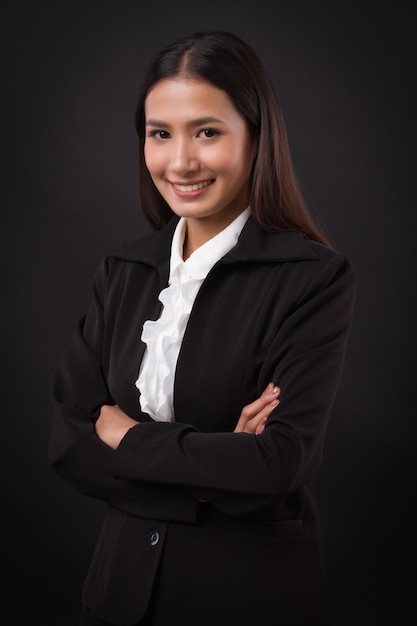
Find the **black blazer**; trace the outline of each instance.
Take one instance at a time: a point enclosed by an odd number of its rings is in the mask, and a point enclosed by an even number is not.
[[[160,423],[141,413],[135,382],[144,349],[139,337],[145,320],[159,317],[159,291],[167,286],[171,239],[177,221],[174,217],[164,230],[127,245],[101,262],[95,277],[91,306],[78,326],[58,366],[53,385],[53,419],[49,457],[53,470],[80,493],[109,502],[109,508],[84,589],[83,601],[101,618],[116,624],[134,624],[142,617],[153,594],[164,592],[161,602],[169,613],[182,616],[182,624],[206,623],[192,613],[205,603],[212,609],[216,624],[328,624],[326,590],[322,562],[318,515],[312,480],[321,462],[326,428],[342,370],[354,299],[355,273],[350,261],[339,253],[294,233],[278,234],[264,231],[249,217],[236,246],[212,268],[197,295],[180,350],[175,377],[173,423]],[[257,398],[270,380],[282,388],[279,406],[272,412],[262,436],[232,433],[243,406]],[[95,435],[94,422],[103,404],[116,404],[141,423],[130,430],[114,452]]]

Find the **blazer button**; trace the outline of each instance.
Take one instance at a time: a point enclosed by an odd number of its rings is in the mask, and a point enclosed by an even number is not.
[[[153,529],[148,532],[147,537],[147,541],[149,545],[154,546],[158,544],[160,538],[160,534],[158,530],[154,529]]]

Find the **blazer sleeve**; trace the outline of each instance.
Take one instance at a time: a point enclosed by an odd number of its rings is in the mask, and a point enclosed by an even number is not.
[[[51,389],[52,422],[49,440],[48,459],[51,469],[74,489],[82,494],[102,500],[127,513],[157,519],[167,519],[192,522],[196,520],[197,498],[172,485],[148,485],[113,476],[109,468],[113,450],[101,441],[95,432],[94,425],[103,404],[114,404],[106,381],[105,370],[105,321],[104,302],[109,285],[108,276],[109,260],[103,260],[95,274],[92,301],[87,313],[80,321],[56,369]]]
[[[293,305],[275,335],[259,376],[259,395],[270,380],[281,386],[280,403],[268,419],[263,435],[240,433],[203,433],[188,424],[180,422],[181,416],[173,423],[141,423],[129,430],[110,460],[110,470],[115,477],[137,481],[147,484],[159,484],[183,487],[187,492],[207,500],[228,514],[238,515],[284,498],[310,480],[320,465],[326,428],[342,371],[347,341],[351,325],[355,288],[355,271],[350,260],[335,252],[316,268],[304,283],[303,293]]]

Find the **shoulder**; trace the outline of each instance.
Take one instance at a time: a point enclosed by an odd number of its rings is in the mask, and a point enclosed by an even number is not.
[[[270,270],[275,273],[281,289],[285,284],[293,293],[310,297],[314,294],[330,288],[346,293],[352,298],[355,291],[356,281],[356,270],[350,258],[340,250],[325,245],[313,240],[307,239],[297,232],[272,232],[261,229],[256,223],[248,221],[246,233],[242,231],[242,239],[240,252],[237,246],[234,252],[234,259],[246,259],[256,263],[261,263],[263,267],[269,266]]]
[[[155,266],[169,258],[172,239],[177,221],[174,217],[161,231],[156,230],[125,242],[117,246],[102,258],[101,263],[108,266],[113,264],[142,263]]]
[[[157,269],[166,264],[169,259],[172,236],[175,225],[171,224],[160,231],[155,231],[122,243],[101,257],[93,277],[94,289],[97,293],[107,293],[117,289],[120,284],[131,276],[138,274],[145,276],[155,273]]]
[[[351,277],[352,281],[355,281],[356,277],[356,269],[351,259],[343,252],[335,248],[329,247],[315,241],[307,240],[306,242],[312,250],[314,250],[319,261],[319,265],[329,269],[329,270],[338,273],[345,274]]]
[[[315,253],[319,264],[325,265],[344,267],[355,273],[354,266],[350,258],[344,253],[336,248],[327,246],[316,241],[310,240],[304,240],[305,244]]]
[[[344,253],[336,248],[327,246],[313,240],[303,239],[303,246],[309,249],[315,255],[308,258],[301,259],[295,262],[295,267],[293,267],[293,274],[297,275],[301,278],[307,292],[318,290],[336,285],[342,289],[354,293],[356,282],[356,270],[354,265],[350,258]]]
[[[341,316],[351,311],[355,300],[356,288],[356,270],[350,258],[341,251],[311,240],[305,240],[305,244],[316,254],[316,260],[296,263],[291,272],[292,283],[294,291],[298,294],[297,303],[301,304],[308,302],[320,302],[320,306],[324,309],[332,303],[337,303]]]
[[[224,258],[222,262],[229,263],[244,261],[279,264],[288,262],[311,272],[317,272],[319,266],[340,266],[353,267],[348,257],[338,250],[304,237],[299,232],[275,232],[262,229],[254,219],[250,218],[244,228],[237,244]]]
[[[112,258],[128,262],[138,262],[150,260],[157,261],[161,256],[164,257],[169,253],[174,229],[170,226],[160,231],[155,231],[134,239],[124,242],[113,250],[108,256]]]

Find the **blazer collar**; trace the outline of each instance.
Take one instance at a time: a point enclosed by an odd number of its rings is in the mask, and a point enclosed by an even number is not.
[[[250,216],[242,231],[236,246],[219,261],[226,264],[248,261],[275,262],[279,261],[312,260],[318,259],[319,255],[310,241],[303,238],[299,233],[293,232],[279,233],[263,230],[254,219]],[[143,262],[153,266],[159,266],[170,258],[171,241],[179,217],[174,216],[164,228],[143,238],[128,243],[121,247],[113,256],[124,260],[136,262]]]

